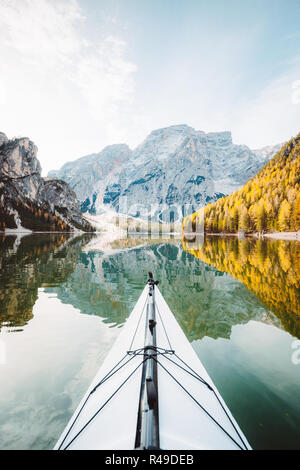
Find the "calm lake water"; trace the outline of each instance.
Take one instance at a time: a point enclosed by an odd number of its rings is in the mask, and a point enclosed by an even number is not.
[[[52,449],[110,348],[143,289],[150,269],[160,281],[160,288],[166,300],[253,448],[258,449],[300,449],[300,317],[299,304],[300,266],[299,262],[300,246],[298,242],[225,239],[215,237],[189,241],[133,238],[113,242],[111,251],[100,251],[93,235],[85,235],[75,238],[68,235],[35,234],[22,237],[0,236],[0,449]]]

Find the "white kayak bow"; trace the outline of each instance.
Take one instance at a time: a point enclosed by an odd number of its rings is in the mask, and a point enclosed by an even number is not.
[[[91,449],[119,450],[148,449],[182,450],[187,449],[236,449],[249,450],[250,446],[175,318],[159,290],[150,272],[149,280],[115,343],[74,414],[56,445],[55,449],[68,449],[72,450]]]

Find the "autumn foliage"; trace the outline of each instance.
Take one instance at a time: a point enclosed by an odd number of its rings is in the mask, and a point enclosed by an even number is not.
[[[182,242],[183,248],[205,263],[212,265],[222,272],[226,272],[243,283],[251,291],[280,319],[286,330],[295,336],[300,337],[300,298],[299,294],[300,274],[300,246],[297,241],[265,240],[252,238],[240,241],[235,237],[206,237],[203,244],[196,245],[183,238]]]
[[[300,230],[300,133],[297,137],[293,138],[286,144],[281,149],[262,169],[258,174],[246,183],[244,187],[230,195],[220,199],[216,202],[205,207],[205,232],[210,233],[235,233],[239,230],[243,230],[247,233],[258,232],[262,233],[276,231],[295,231]],[[194,228],[202,217],[199,211],[184,219],[183,225],[184,229],[192,224]]]

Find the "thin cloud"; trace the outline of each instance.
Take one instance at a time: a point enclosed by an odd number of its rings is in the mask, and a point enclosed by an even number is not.
[[[66,128],[65,135],[72,132],[67,130],[73,126],[74,139],[68,137],[68,142],[60,142],[56,149],[56,154],[60,152],[72,159],[86,149],[79,131],[86,133],[86,140],[93,134],[94,146],[96,140],[100,135],[102,145],[118,141],[121,120],[127,120],[130,128],[130,108],[134,100],[134,75],[137,66],[126,59],[126,43],[116,36],[102,34],[97,43],[89,41],[84,32],[85,18],[77,0],[2,0],[0,6],[0,54],[2,59],[0,65],[0,98],[2,105],[0,113],[0,122],[1,130],[12,134],[32,131],[29,137],[35,138],[40,148],[40,159],[46,163],[48,169],[57,164],[59,158],[55,156],[51,141],[44,131],[46,127],[59,138],[62,134],[62,127]]]
[[[300,121],[299,89],[292,86],[300,80],[299,57],[288,57],[284,63],[285,75],[275,78],[251,100],[249,88],[241,98],[241,90],[251,80],[255,82],[252,65],[252,78],[248,78],[248,69],[256,42],[255,37],[260,31],[260,25],[246,33],[219,31],[222,38],[205,30],[194,43],[181,35],[182,44],[165,41],[163,62],[159,50],[150,51],[139,46],[136,51],[132,43],[136,40],[144,41],[132,24],[131,35],[126,35],[140,68],[137,74],[137,65],[128,59],[127,43],[120,36],[126,25],[126,16],[115,17],[111,7],[101,8],[102,2],[97,2],[97,24],[85,17],[85,2],[76,0],[0,0],[0,130],[11,136],[26,135],[35,141],[39,148],[39,158],[45,173],[83,155],[99,151],[106,145],[123,142],[135,147],[153,129],[183,122],[203,131],[232,130],[234,142],[248,145],[253,148],[281,142],[299,131],[297,126]],[[261,84],[251,87],[251,97]],[[264,68],[257,69],[258,76]]]
[[[246,102],[232,118],[232,127],[235,140],[239,143],[247,143],[251,144],[252,148],[258,148],[270,144],[275,144],[289,139],[299,132],[300,114],[300,102],[296,99],[299,95],[299,90],[296,86],[299,82],[299,67],[289,69],[284,75],[283,75],[271,81],[259,94],[256,99]]]
[[[22,62],[27,62],[43,71],[72,61],[72,58],[80,53],[84,45],[84,40],[78,34],[76,29],[84,19],[82,15],[79,7],[75,0],[54,0],[50,2],[49,0],[2,0],[0,7],[0,38],[2,47],[6,47],[20,54],[20,58]]]

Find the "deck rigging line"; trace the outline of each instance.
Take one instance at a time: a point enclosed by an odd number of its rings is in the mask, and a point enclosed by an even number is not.
[[[129,348],[131,351],[133,344],[134,340],[139,326],[140,324],[141,319],[145,310],[145,309],[147,302],[147,295],[146,297],[143,308],[139,317],[139,318],[136,329],[135,330],[131,343]]]
[[[230,422],[239,437],[241,441],[245,447],[245,450],[248,450],[248,448],[231,418],[223,404],[220,399],[214,388],[209,385],[199,374],[195,371],[181,358],[176,354],[175,353],[175,357],[176,357],[197,376],[193,376],[202,382],[212,391],[220,405]],[[191,374],[192,375],[187,369],[186,372]],[[167,357],[168,360],[172,360],[171,359]],[[175,364],[179,366],[179,365],[175,363]]]
[[[93,415],[88,421],[78,432],[67,445],[63,450],[66,450],[74,441],[84,430],[99,413],[109,402],[125,384],[134,374],[145,361],[144,359],[128,376],[121,384],[111,395],[106,401]],[[71,428],[70,429],[65,437],[66,438]],[[89,398],[91,394],[87,397],[88,398]],[[76,418],[76,420],[78,416],[77,414]],[[61,447],[60,445],[59,450]]]
[[[112,398],[138,369],[143,364],[151,358],[168,373],[171,377],[195,402],[220,428],[241,450],[247,450],[247,447],[242,438],[215,391],[208,383],[181,358],[176,354],[174,350],[169,350],[157,347],[153,348],[156,351],[150,355],[146,353],[149,347],[146,347],[135,350],[129,350],[125,355],[101,380],[92,390],[87,397],[77,414],[73,422],[60,445],[59,450],[61,449],[65,441],[70,433],[86,403],[90,397],[101,385],[112,377],[116,373],[130,362],[135,356],[144,356],[144,359],[111,395],[107,400],[94,414],[90,419],[78,432],[67,445],[63,450],[66,450],[71,444],[83,431]],[[181,369],[208,387],[214,394],[237,434],[244,446],[244,449],[226,430],[192,395],[156,358],[161,355]],[[183,367],[169,357],[173,356],[180,360],[187,368],[187,369]],[[128,355],[130,358],[121,365],[120,365]]]
[[[215,423],[241,450],[248,450],[245,444],[237,430],[236,431],[243,444],[245,448],[241,447],[241,446],[227,431],[206,409],[201,405],[185,387],[167,370],[157,359],[153,358],[153,360],[157,362],[157,364],[161,366],[176,383],[184,390],[187,394]],[[222,407],[225,412],[223,405],[220,403]],[[212,391],[214,390],[209,386]],[[203,382],[203,380],[200,381]],[[226,414],[228,417],[227,413]]]
[[[151,272],[149,272],[148,284],[147,307],[144,336],[144,357],[145,361],[143,367],[140,388],[140,392],[137,421],[135,441],[134,449],[160,449],[159,416],[158,385],[157,363],[151,359],[157,355],[156,328],[157,323],[156,319],[155,298],[155,287],[159,281],[155,281]]]
[[[157,304],[154,298],[153,306],[157,311],[169,345],[170,349],[161,348],[155,345],[150,345],[133,350],[131,349],[133,345],[148,299],[148,294],[145,301],[134,333],[132,339],[129,350],[125,354],[94,387],[87,396],[62,441],[58,449],[61,449],[66,440],[78,419],[89,398],[94,394],[99,387],[132,361],[136,356],[143,356],[143,360],[135,368],[113,392],[105,402],[92,416],[86,423],[67,444],[64,450],[68,449],[77,437],[81,434],[100,412],[143,364],[143,371],[147,361],[151,360],[155,362],[156,366],[160,366],[185,392],[213,421],[241,450],[248,450],[247,446],[223,404],[213,387],[185,362],[181,357],[177,355],[171,344],[170,340]],[[205,408],[174,376],[158,359],[159,356],[162,356],[182,370],[206,386],[215,396],[244,447],[241,446],[230,434]],[[178,359],[181,364],[172,359],[170,356]],[[150,277],[151,284],[154,291],[154,283]],[[156,325],[156,322],[154,322],[153,329]]]
[[[91,395],[96,391],[98,387],[111,377],[129,362],[133,359],[134,355],[134,351],[129,351],[123,357],[101,380],[91,391],[87,397],[82,405],[64,438],[59,447],[58,450],[60,450],[66,439],[76,422],[83,409]],[[138,323],[132,338],[131,344],[129,349],[131,350],[137,331],[146,306],[147,300],[147,296],[146,299],[144,303],[143,308],[139,317]],[[116,369],[122,362],[128,356],[129,352],[131,353],[132,357],[121,366],[117,369]]]
[[[155,305],[157,309],[162,325],[168,342],[171,350],[172,350],[172,348],[170,340],[165,327],[163,320],[161,315],[157,304],[155,300]]]
[[[111,369],[110,370],[89,393],[82,405],[64,438],[59,447],[58,450],[60,450],[67,437],[71,431],[74,425],[82,411],[88,400],[93,393],[105,382],[126,365],[135,357],[134,351],[133,350],[131,357],[123,364],[119,367],[118,367],[124,360],[129,354],[127,352],[120,361]]]

